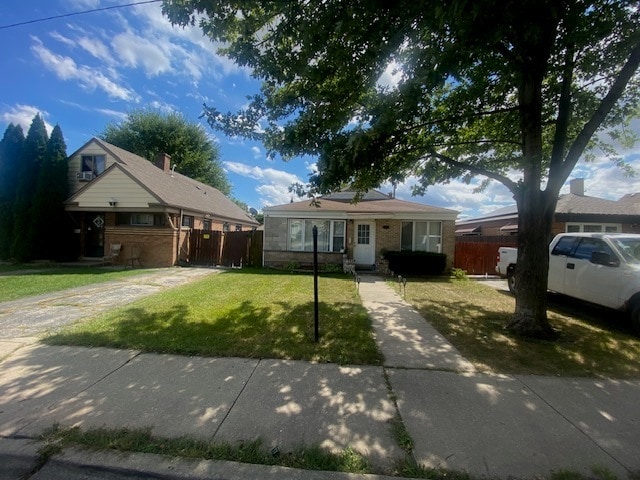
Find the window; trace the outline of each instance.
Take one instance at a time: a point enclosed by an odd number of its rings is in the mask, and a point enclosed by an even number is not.
[[[154,219],[152,214],[141,214],[137,213],[139,214],[132,214],[131,217],[131,225],[143,225],[150,226],[154,224]]]
[[[369,245],[370,241],[370,224],[359,224],[357,230],[357,245]]]
[[[81,172],[93,172],[94,177],[104,172],[105,168],[106,159],[105,155],[82,155],[81,162]]]
[[[229,232],[229,224],[228,222],[224,222],[223,224],[222,231],[225,232]]]
[[[603,240],[596,238],[588,238],[582,238],[575,251],[573,257],[577,259],[584,259],[589,260],[594,252],[601,252],[609,254],[611,259],[615,259],[617,258],[611,249]]]
[[[402,222],[401,233],[401,250],[417,251],[434,252],[441,253],[442,247],[442,222],[430,221],[418,221],[414,222],[408,221]]]
[[[235,231],[238,232],[242,231],[242,225],[240,224],[236,224],[235,227]]]
[[[184,227],[193,228],[194,222],[194,217],[192,216],[184,215],[182,218],[182,226]]]
[[[343,251],[345,244],[345,221],[341,220],[331,220],[291,219],[289,222],[289,229],[288,248],[292,251],[313,251],[313,227],[316,226],[318,233],[317,241],[318,245],[318,251],[323,252],[339,252]]]
[[[566,223],[566,232],[570,233],[589,232],[596,232],[617,233],[621,231],[621,224],[608,224],[586,223]]]
[[[207,219],[204,219],[203,222],[203,230],[210,231],[212,226],[212,224],[211,220]]]
[[[554,247],[551,255],[564,255],[568,256],[572,253],[576,243],[579,237],[571,236],[566,236],[561,238]]]

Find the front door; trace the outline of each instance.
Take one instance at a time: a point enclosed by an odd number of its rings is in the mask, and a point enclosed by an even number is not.
[[[356,222],[354,228],[355,243],[354,248],[354,259],[357,266],[373,267],[375,263],[375,222]]]
[[[90,258],[100,258],[104,256],[104,230],[105,218],[103,214],[93,213],[85,213],[84,234],[84,256]]]

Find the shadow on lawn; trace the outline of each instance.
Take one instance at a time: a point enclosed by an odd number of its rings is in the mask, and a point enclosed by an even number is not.
[[[294,359],[360,364],[381,364],[381,357],[372,338],[368,316],[354,311],[354,305],[346,303],[319,303],[320,321],[320,342],[314,342],[314,306],[312,301],[298,306],[281,301],[273,308],[261,306],[254,301],[243,301],[240,305],[228,310],[224,315],[207,318],[196,317],[189,305],[180,304],[165,312],[152,312],[142,308],[127,308],[107,322],[92,322],[67,331],[51,335],[42,341],[47,344],[114,347],[161,353],[170,353],[188,355]]]
[[[550,295],[548,312],[551,325],[560,333],[556,341],[537,341],[518,337],[504,329],[513,312],[513,304],[508,308],[495,306],[502,300],[493,295],[512,297],[506,292],[486,292],[478,294],[477,304],[472,293],[463,298],[438,298],[437,302],[422,297],[417,293],[407,299],[413,303],[425,318],[457,347],[466,358],[489,370],[502,373],[556,374],[566,376],[593,376],[640,377],[640,339],[632,334],[628,321],[622,313],[609,310],[557,295]],[[436,282],[449,283],[443,279]]]

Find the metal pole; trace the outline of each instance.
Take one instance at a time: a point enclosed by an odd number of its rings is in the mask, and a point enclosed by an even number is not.
[[[313,260],[314,282],[314,326],[315,342],[318,342],[319,338],[319,319],[318,296],[318,266],[317,245],[317,241],[318,233],[317,226],[314,225],[312,229],[313,241]]]

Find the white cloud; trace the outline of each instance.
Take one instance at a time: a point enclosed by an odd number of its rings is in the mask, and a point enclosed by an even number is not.
[[[49,34],[53,39],[54,39],[70,47],[75,48],[76,46],[76,42],[69,38],[64,36],[58,32],[54,31]]]
[[[112,65],[114,61],[107,46],[99,40],[92,38],[87,37],[83,37],[78,40],[78,45],[93,56],[98,59],[106,62]]]
[[[300,179],[295,175],[284,171],[271,168],[266,169],[237,162],[224,162],[224,167],[229,171],[242,176],[256,180],[261,184],[256,188],[256,192],[259,193],[262,206],[276,205],[286,203],[294,197],[294,201],[300,198],[288,191],[289,186],[294,183],[302,183]]]
[[[112,41],[112,46],[122,62],[129,67],[136,68],[141,65],[148,76],[153,76],[172,71],[171,61],[168,55],[157,43],[153,42],[146,38],[134,34],[130,32],[125,32],[115,36]]]
[[[251,147],[251,149],[253,154],[253,158],[256,159],[260,158],[262,155],[262,153],[259,147],[255,146]]]
[[[385,70],[380,77],[377,82],[377,86],[381,88],[386,88],[395,89],[402,78],[403,72],[400,64],[395,61],[391,61],[387,66]]]
[[[85,89],[91,91],[98,89],[103,90],[109,97],[129,101],[138,101],[138,96],[132,90],[118,84],[104,75],[104,74],[95,68],[78,64],[71,58],[56,54],[47,49],[37,37],[33,37],[35,43],[31,48],[36,57],[43,63],[45,67],[52,71],[62,80],[75,80]]]
[[[8,124],[11,123],[21,126],[25,135],[26,136],[34,117],[39,113],[44,120],[47,133],[50,135],[53,129],[52,125],[45,120],[49,114],[35,106],[19,104],[16,105],[5,110],[0,113],[0,118]]]
[[[124,112],[112,110],[110,109],[105,109],[97,108],[95,111],[104,115],[112,117],[119,121],[125,121],[128,116],[128,114]]]

